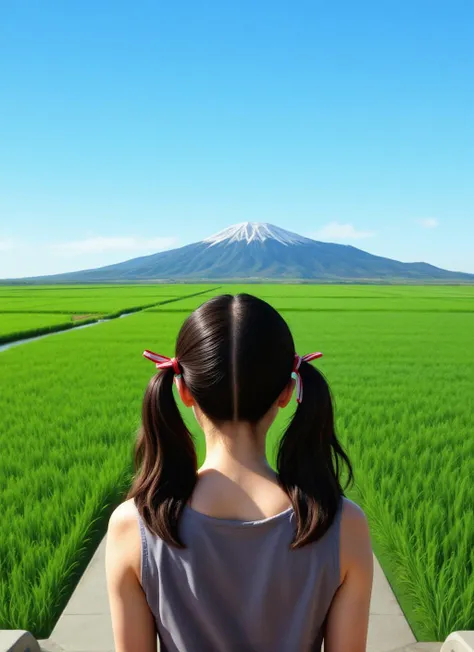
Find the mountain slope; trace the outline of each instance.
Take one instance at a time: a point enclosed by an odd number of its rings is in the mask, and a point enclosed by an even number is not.
[[[448,271],[423,263],[405,263],[373,255],[351,246],[319,242],[268,224],[249,222],[230,227],[202,241],[176,249],[138,258],[96,269],[38,278],[29,280],[45,282],[97,282],[118,281],[252,279],[335,281],[409,281],[474,282],[474,275]]]

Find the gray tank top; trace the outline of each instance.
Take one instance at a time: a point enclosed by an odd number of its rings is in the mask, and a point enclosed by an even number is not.
[[[209,517],[187,506],[180,520],[180,533],[187,549],[179,549],[169,545],[149,531],[139,515],[142,549],[141,582],[147,601],[154,616],[162,652],[299,652],[320,651],[323,639],[325,619],[334,595],[340,583],[340,523],[344,499],[342,499],[332,525],[320,540],[297,550],[288,549],[295,530],[295,515],[292,508],[267,519],[247,522]]]

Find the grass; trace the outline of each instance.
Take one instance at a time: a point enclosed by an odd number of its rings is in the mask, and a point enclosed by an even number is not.
[[[186,286],[159,286],[154,290],[148,286],[137,286],[138,296],[131,294],[129,285],[124,288],[119,286],[112,289],[124,290],[111,298],[103,295],[107,291],[103,288],[91,298],[83,297],[89,290],[75,287],[53,286],[41,290],[51,292],[48,298],[40,299],[36,287],[17,290],[17,288],[5,287],[0,289],[5,291],[3,296],[0,291],[0,344],[70,329],[78,326],[95,322],[101,319],[112,319],[125,314],[172,303],[184,297],[188,297],[200,303],[204,301],[198,296],[215,292],[214,286],[196,285]],[[94,300],[97,304],[95,311],[85,309],[86,304],[91,308]],[[46,306],[44,313],[39,310],[40,305]],[[65,314],[74,307],[74,314]],[[142,303],[136,303],[141,299]]]
[[[139,309],[156,304],[161,301],[187,295],[192,295],[216,286],[196,285],[160,285],[68,286],[0,286],[0,313],[15,312],[67,313],[76,315],[87,314],[114,314],[122,311]]]
[[[0,313],[0,344],[28,337],[66,329],[82,324],[87,323],[92,320],[87,319],[73,320],[71,315],[66,314],[34,313],[30,314],[16,313]]]
[[[382,567],[390,569],[390,579],[406,615],[419,640],[442,640],[453,630],[474,628],[472,608],[474,593],[474,492],[468,478],[474,477],[474,442],[472,437],[474,398],[474,314],[390,313],[299,313],[287,312],[286,315],[302,353],[317,348],[326,354],[319,365],[330,381],[336,400],[338,429],[356,469],[357,485],[352,495],[362,506],[368,515],[375,547]]]
[[[474,442],[472,437],[474,406],[474,313],[452,309],[457,300],[473,303],[473,287],[440,288],[370,287],[366,297],[359,285],[347,301],[373,302],[373,309],[321,309],[321,301],[335,306],[353,291],[349,286],[254,286],[239,289],[266,296],[275,305],[280,306],[294,333],[299,353],[322,349],[325,357],[317,363],[327,376],[335,393],[338,430],[355,466],[357,484],[351,495],[367,512],[376,553],[419,640],[442,640],[454,629],[473,629],[474,495],[469,479],[474,477]],[[141,397],[154,368],[140,356],[146,347],[172,354],[177,331],[187,313],[207,297],[185,298],[161,307],[56,338],[52,337],[1,353],[0,412],[3,418],[0,433],[0,510],[9,527],[0,532],[0,627],[28,628],[40,637],[48,635],[99,535],[104,531],[107,514],[124,493],[130,480],[132,444],[139,421]],[[436,305],[436,311],[395,309],[386,312],[377,308],[384,301],[403,301],[426,299]],[[268,436],[270,458],[290,411],[285,411]],[[194,426],[200,458],[204,451],[202,439]],[[236,291],[236,287],[226,286],[222,291]]]
[[[209,294],[232,293],[243,291],[260,296],[279,310],[302,311],[314,310],[319,312],[328,311],[359,312],[363,311],[406,312],[474,312],[474,286],[451,287],[449,294],[444,287],[416,287],[384,286],[380,287],[370,286],[313,286],[309,285],[281,286],[273,285],[261,286],[255,285],[249,286],[223,285]],[[150,311],[182,312],[191,311],[200,305],[204,300],[199,297],[192,297],[182,300],[174,305],[159,305],[149,308]]]
[[[9,528],[2,528],[0,536],[0,626],[11,628],[27,627],[39,637],[46,637],[60,613],[76,578],[74,570],[90,553],[87,542],[95,527],[103,527],[102,510],[124,492],[130,478],[132,444],[139,419],[141,398],[152,369],[141,357],[142,350],[157,343],[166,350],[172,350],[176,331],[175,323],[154,316],[138,314],[125,320],[110,321],[94,328],[71,332],[60,338],[49,338],[3,352],[0,385],[0,410],[2,414],[0,473],[1,484],[0,511]]]

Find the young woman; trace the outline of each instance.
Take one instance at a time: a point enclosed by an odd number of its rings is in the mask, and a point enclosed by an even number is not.
[[[364,652],[366,644],[373,560],[366,517],[357,505],[342,496],[341,471],[344,465],[351,481],[351,464],[336,437],[330,391],[322,374],[309,362],[320,354],[298,357],[287,323],[269,304],[255,297],[243,294],[214,297],[190,315],[179,332],[174,359],[147,352],[143,354],[155,362],[159,372],[151,378],[143,402],[143,422],[136,449],[137,474],[128,501],[117,507],[110,520],[107,542],[107,576],[116,652],[156,652],[158,637],[162,652],[305,652],[320,650],[324,638],[325,652]],[[298,405],[280,443],[275,473],[265,458],[265,436],[279,409],[288,405],[296,384]],[[192,437],[184,424],[173,395],[173,380],[184,405],[191,407],[206,439],[206,459],[199,471]]]

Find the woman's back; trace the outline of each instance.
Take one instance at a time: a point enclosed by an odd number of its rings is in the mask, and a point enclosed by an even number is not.
[[[117,652],[155,652],[159,634],[164,652],[307,652],[320,649],[323,638],[326,652],[363,652],[365,648],[372,573],[372,556],[366,518],[357,506],[344,498],[343,483],[352,480],[352,466],[336,435],[331,394],[324,376],[309,363],[322,353],[297,354],[291,332],[281,315],[265,302],[249,295],[225,296],[211,298],[188,317],[179,331],[174,358],[146,350],[144,356],[156,363],[159,371],[149,382],[143,402],[141,427],[136,448],[136,476],[127,501],[111,517],[107,545],[107,576]],[[296,388],[297,405],[279,443],[274,471],[266,460],[267,433],[280,410],[288,405]],[[191,407],[205,438],[206,457],[200,470],[192,436],[175,401],[174,384],[184,406]]]
[[[210,517],[187,506],[181,518],[179,530],[186,548],[172,547],[150,532],[139,515],[142,552],[141,583],[155,620],[163,652],[226,650],[230,652],[257,650],[261,652],[286,652],[290,650],[320,650],[323,636],[323,624],[331,602],[340,584],[340,523],[343,506],[343,499],[329,530],[318,541],[297,550],[289,549],[295,534],[295,515],[292,507],[275,516],[257,521],[242,521]]]

